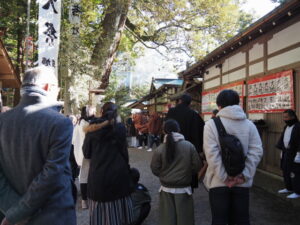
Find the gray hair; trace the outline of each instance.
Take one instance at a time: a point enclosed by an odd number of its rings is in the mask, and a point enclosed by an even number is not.
[[[55,70],[51,68],[43,66],[39,66],[28,70],[25,72],[22,84],[22,86],[39,86],[45,84],[58,84],[58,82],[57,78],[55,74]]]

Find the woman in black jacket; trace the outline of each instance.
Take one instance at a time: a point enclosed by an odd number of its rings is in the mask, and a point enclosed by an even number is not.
[[[90,225],[128,225],[132,223],[133,212],[132,211],[132,201],[130,195],[130,176],[128,160],[128,154],[126,138],[126,129],[124,125],[116,122],[117,120],[117,108],[115,104],[108,102],[102,108],[102,117],[96,122],[100,123],[106,120],[114,121],[113,123],[99,130],[87,134],[83,146],[84,156],[89,159],[91,159],[88,180],[88,197],[90,200]]]

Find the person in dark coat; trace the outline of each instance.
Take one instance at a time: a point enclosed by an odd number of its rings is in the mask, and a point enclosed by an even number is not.
[[[131,225],[141,225],[149,214],[151,209],[151,198],[150,194],[148,190],[143,184],[139,183],[140,178],[140,174],[138,170],[135,168],[131,168],[131,177],[133,181],[134,186],[134,190],[131,195],[133,204],[133,209],[134,221]]]
[[[130,195],[132,189],[130,185],[130,179],[129,160],[126,137],[126,127],[121,123],[117,123],[117,106],[109,101],[102,106],[102,116],[99,120],[93,121],[96,123],[101,123],[107,120],[115,122],[95,131],[87,133],[84,141],[83,148],[84,157],[90,160],[90,168],[88,178],[88,198],[90,201],[90,225],[127,225],[131,224],[133,219],[132,202]]]
[[[54,70],[44,67],[38,67],[26,71],[23,79],[21,93],[22,97],[20,102],[16,107],[9,111],[0,115],[0,206],[6,217],[1,225],[16,224],[26,220],[28,225],[76,225],[75,202],[72,193],[73,187],[69,158],[73,128],[71,121],[63,115],[58,112],[61,107],[56,100],[59,91],[57,78]]]
[[[203,151],[203,133],[204,125],[205,125],[203,120],[198,113],[190,108],[190,106],[192,99],[190,95],[188,94],[183,94],[180,98],[177,106],[169,110],[166,116],[166,120],[168,119],[172,119],[176,120],[179,124],[180,128],[180,133],[184,135],[185,139],[190,142],[195,146],[198,153],[202,153]]]
[[[291,198],[300,198],[300,192],[299,188],[300,178],[300,174],[299,163],[295,162],[295,160],[297,153],[300,149],[300,123],[294,110],[289,109],[289,110],[284,111],[283,115],[283,119],[286,124],[283,131],[281,136],[276,146],[277,148],[281,150],[281,168],[283,172],[283,176],[285,185],[284,189],[278,191],[279,195],[280,194],[292,193],[286,197]]]

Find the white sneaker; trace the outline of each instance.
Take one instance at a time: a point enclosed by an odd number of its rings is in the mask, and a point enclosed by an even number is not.
[[[88,209],[88,205],[87,200],[82,200],[81,205],[83,210],[84,209]]]
[[[150,148],[146,151],[151,152],[152,150],[152,148]]]
[[[292,192],[290,191],[289,190],[285,188],[286,189],[282,189],[277,192],[280,194],[286,194]]]
[[[300,195],[295,193],[293,193],[289,195],[286,197],[290,199],[295,199],[300,197]]]
[[[143,149],[143,147],[141,146],[139,147],[137,148],[139,149]]]

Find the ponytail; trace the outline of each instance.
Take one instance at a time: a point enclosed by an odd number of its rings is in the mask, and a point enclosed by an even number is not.
[[[169,119],[171,120],[167,120],[164,125],[164,130],[167,136],[166,137],[166,159],[168,164],[172,163],[175,157],[176,146],[176,142],[175,141],[172,133],[175,132],[179,132],[179,125],[175,120]]]

